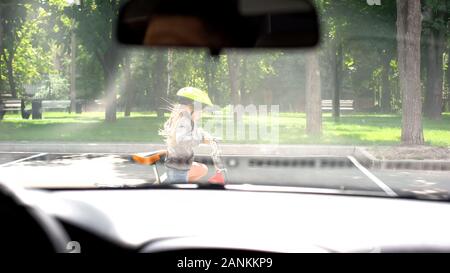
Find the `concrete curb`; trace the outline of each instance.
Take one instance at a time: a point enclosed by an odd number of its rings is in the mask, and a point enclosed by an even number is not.
[[[296,156],[300,157],[317,156],[336,156],[341,157],[354,156],[365,168],[380,169],[403,169],[426,170],[450,170],[450,161],[446,160],[380,160],[376,158],[363,147],[330,145],[286,145],[230,144],[222,144],[221,148],[224,154],[228,155],[273,156]],[[56,142],[52,143],[20,142],[0,142],[0,152],[61,153],[102,153],[129,154],[154,150],[165,149],[165,145],[161,143],[152,143],[148,144],[140,143],[60,143]],[[201,145],[194,151],[200,155],[206,155],[210,154],[210,149],[208,145]]]
[[[362,147],[358,147],[355,151],[354,157],[364,166],[367,168],[378,169],[392,169],[421,170],[427,170],[446,171],[450,171],[450,160],[381,160],[376,158],[366,150]]]
[[[0,142],[0,152],[20,152],[43,153],[41,152],[50,153],[117,153],[121,154],[126,153],[133,153],[165,148],[163,144],[138,144],[124,143],[109,143],[105,144],[101,143],[22,143],[10,143]]]
[[[0,152],[26,152],[67,153],[111,153],[128,154],[153,150],[165,149],[165,145],[161,143],[152,143],[148,144],[140,143],[50,143],[21,142],[17,143],[5,142],[0,142]],[[237,155],[253,155],[308,156],[330,155],[345,156],[352,154],[356,148],[351,146],[302,145],[269,145],[247,144],[222,144],[220,146],[224,154]],[[209,145],[201,144],[195,151],[201,154],[209,154],[210,150]]]

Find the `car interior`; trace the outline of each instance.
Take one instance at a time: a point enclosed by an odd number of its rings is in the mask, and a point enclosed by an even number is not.
[[[408,252],[450,252],[450,221],[448,217],[439,217],[450,212],[450,204],[442,201],[422,200],[388,196],[371,192],[360,192],[355,196],[348,190],[238,184],[141,185],[124,187],[27,188],[0,182],[0,248],[2,252],[22,252],[30,245],[39,246],[39,253],[158,253],[197,249],[205,250],[250,251],[257,253],[301,253],[305,252],[328,253],[352,252],[357,253]],[[121,8],[117,19],[115,35],[121,47],[155,48],[173,47],[190,48],[207,48],[212,56],[216,56],[225,49],[232,48],[251,50],[269,49],[304,50],[312,49],[320,43],[320,24],[315,7],[307,0],[266,0],[262,6],[259,0],[167,0],[129,0]],[[163,153],[151,152],[136,159],[151,168]],[[246,157],[232,157],[235,166],[255,163],[254,159]]]

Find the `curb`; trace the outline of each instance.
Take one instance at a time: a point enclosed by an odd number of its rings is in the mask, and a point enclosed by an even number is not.
[[[160,143],[152,143],[148,144],[140,143],[52,143],[36,143],[24,142],[20,143],[0,142],[0,152],[5,152],[58,153],[110,153],[129,154],[153,150],[165,149],[167,145]],[[345,156],[353,154],[356,148],[352,146],[337,146],[315,145],[280,145],[260,144],[221,144],[220,147],[224,154],[235,155],[254,155],[267,156],[272,155],[287,156],[323,156],[330,155]],[[210,154],[211,150],[208,144],[202,144],[194,149],[196,153],[203,154]]]
[[[364,148],[358,147],[355,151],[354,157],[366,168],[379,169],[391,169],[395,170],[399,169],[412,170],[423,170],[446,171],[450,171],[450,160],[381,160],[376,158],[366,150]]]
[[[233,144],[222,144],[221,147],[223,153],[227,155],[239,155],[262,156],[266,157],[271,156],[292,156],[305,157],[312,156],[333,157],[331,156],[343,157],[352,156],[365,167],[371,169],[386,169],[425,170],[450,171],[450,160],[381,160],[376,158],[363,147],[330,145],[297,145]],[[145,151],[165,149],[165,145],[161,143],[153,143],[149,144],[139,143],[49,143],[23,142],[0,142],[0,152],[59,153],[98,153],[131,154]],[[209,155],[211,151],[208,145],[201,145],[194,150],[198,155]]]

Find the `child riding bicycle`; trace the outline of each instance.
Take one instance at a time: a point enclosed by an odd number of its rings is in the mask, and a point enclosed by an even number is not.
[[[194,155],[193,148],[202,143],[208,143],[212,138],[210,134],[206,132],[197,125],[201,117],[201,108],[196,105],[203,104],[211,106],[213,105],[207,93],[199,89],[191,87],[181,88],[177,93],[179,97],[179,101],[176,105],[171,105],[171,113],[169,119],[165,122],[163,130],[160,131],[160,135],[164,136],[167,147],[167,152],[165,164],[167,171],[167,178],[166,183],[186,183],[198,181],[208,173],[208,168],[206,165],[193,161]]]

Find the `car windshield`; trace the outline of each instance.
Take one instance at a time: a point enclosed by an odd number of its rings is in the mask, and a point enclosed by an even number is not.
[[[448,1],[313,0],[319,15],[321,40],[317,47],[305,49],[223,49],[218,56],[212,56],[206,49],[132,47],[119,44],[114,36],[119,7],[127,1],[79,0],[1,0],[0,5],[0,181],[36,188],[122,187],[160,184],[203,183],[277,188],[327,190],[356,194],[369,193],[384,196],[448,200],[450,191],[450,58]]]

